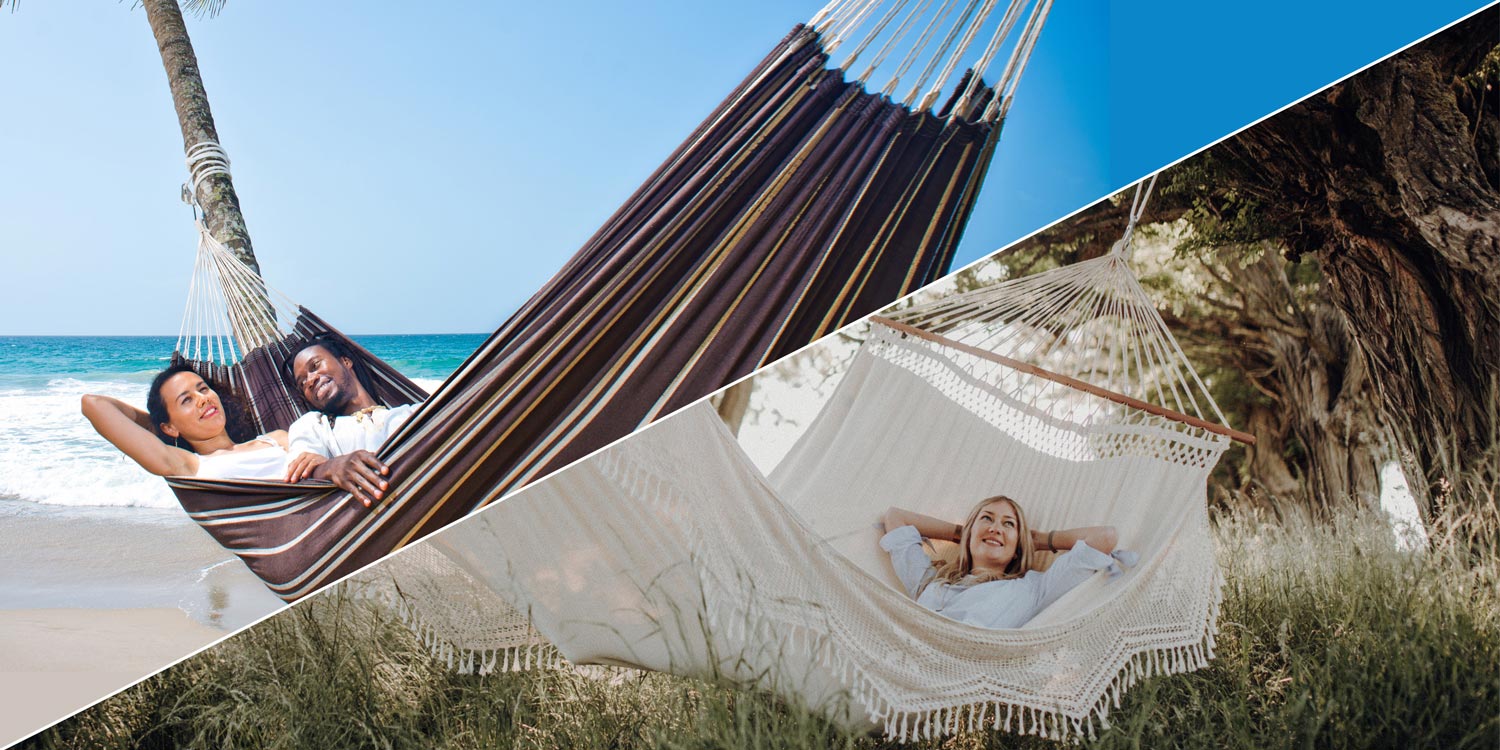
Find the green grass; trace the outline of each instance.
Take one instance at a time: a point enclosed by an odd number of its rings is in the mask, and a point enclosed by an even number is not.
[[[1243,517],[1221,520],[1216,530],[1226,580],[1217,655],[1209,668],[1191,674],[1153,679],[1136,686],[1111,716],[1112,728],[1084,745],[1103,748],[1242,747],[1372,748],[1377,747],[1495,748],[1500,745],[1500,558],[1495,548],[1500,522],[1490,484],[1475,514],[1421,552],[1399,552],[1382,520],[1370,514],[1347,512],[1328,523],[1297,521],[1278,526]],[[818,718],[765,695],[663,675],[616,669],[542,670],[486,676],[457,675],[435,661],[396,618],[378,606],[341,595],[320,597],[169,670],[30,740],[26,746],[44,748],[807,748],[896,746],[877,738],[847,735]],[[1056,747],[1037,738],[984,733],[910,745],[914,747],[974,748]]]

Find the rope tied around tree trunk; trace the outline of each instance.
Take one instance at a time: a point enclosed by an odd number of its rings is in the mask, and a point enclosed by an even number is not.
[[[202,141],[187,149],[185,161],[190,174],[191,186],[184,184],[183,189],[184,202],[202,208],[196,197],[208,178],[215,175],[230,176],[230,161],[225,150],[215,141]]]

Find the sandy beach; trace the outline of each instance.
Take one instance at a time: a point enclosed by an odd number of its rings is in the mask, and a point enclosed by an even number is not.
[[[0,499],[0,611],[32,609],[137,609],[176,608],[203,625],[225,630],[236,630],[280,607],[280,603],[248,569],[177,509],[60,507]]]
[[[18,741],[135,682],[226,635],[225,631],[198,623],[178,608],[144,609],[45,609],[0,611],[0,700],[6,707],[0,714],[0,747]]]
[[[242,563],[187,517],[164,482],[141,468],[98,435],[79,412],[81,395],[96,392],[143,405],[149,380],[166,362],[174,337],[0,337],[0,476],[0,697],[0,747],[4,747],[280,609],[284,605]],[[364,339],[431,390],[484,339],[484,335],[371,336]]]
[[[0,732],[0,747],[15,742],[263,617],[282,605],[249,571],[179,511],[135,508],[64,508],[0,499],[0,619]]]

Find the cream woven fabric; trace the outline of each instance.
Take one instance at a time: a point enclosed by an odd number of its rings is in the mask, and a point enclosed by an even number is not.
[[[623,665],[752,683],[805,702],[849,724],[871,723],[904,738],[988,726],[1052,736],[1091,731],[1126,687],[1144,676],[1198,668],[1211,654],[1219,579],[1206,526],[1205,479],[1228,441],[1179,423],[1145,415],[1089,425],[1052,416],[1045,399],[1018,400],[998,364],[885,329],[863,347],[835,396],[769,480],[760,474],[713,412],[703,405],[670,418],[439,535],[430,549],[407,554],[394,567],[421,628],[460,652],[463,666],[509,666],[532,640],[527,621],[572,662]],[[981,496],[1015,496],[1037,529],[1112,523],[1124,546],[1141,553],[1141,564],[1117,579],[1098,574],[1017,630],[985,630],[949,621],[902,595],[877,540],[876,519],[892,503],[957,519]],[[424,587],[411,581],[429,577],[448,560],[445,585]]]

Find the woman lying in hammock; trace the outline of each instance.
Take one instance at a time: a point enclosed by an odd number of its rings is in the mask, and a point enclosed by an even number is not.
[[[891,554],[892,564],[907,593],[921,605],[955,620],[985,628],[1019,628],[1057,599],[1101,569],[1119,573],[1119,563],[1132,566],[1137,558],[1134,553],[1115,550],[1118,535],[1112,525],[1043,532],[1029,529],[1020,506],[1009,497],[999,496],[979,501],[961,526],[901,508],[890,507],[883,519],[885,533],[879,545]],[[957,542],[959,547],[957,559],[936,564],[923,550],[923,538]],[[1038,551],[1063,551],[1044,573],[1032,569],[1033,554]]]
[[[192,476],[212,478],[285,479],[287,434],[281,429],[241,443],[230,437],[230,430],[241,431],[226,412],[226,405],[214,388],[187,365],[175,365],[155,376],[148,392],[145,412],[117,399],[92,393],[82,397],[82,411],[99,434],[148,471],[159,476]]]

